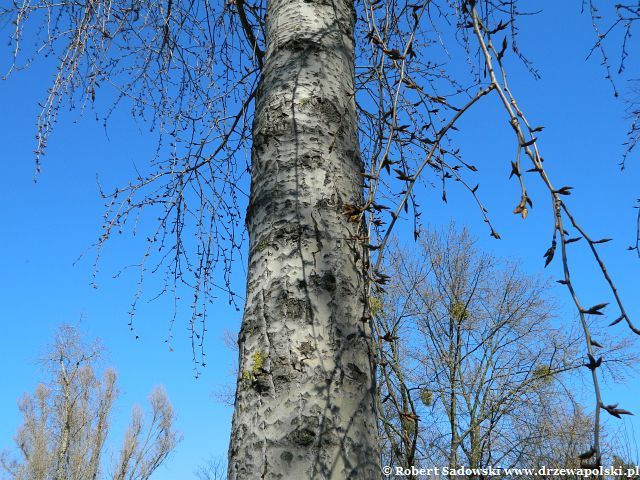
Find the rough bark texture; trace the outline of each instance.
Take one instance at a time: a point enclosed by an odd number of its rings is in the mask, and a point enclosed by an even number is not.
[[[344,206],[362,204],[362,170],[357,137],[354,92],[353,2],[348,0],[270,0],[267,10],[267,46],[262,80],[257,93],[253,137],[251,199],[247,216],[250,244],[246,307],[239,337],[239,374],[229,456],[229,479],[373,479],[379,477],[376,417],[374,407],[374,381],[368,324],[364,321],[366,286],[362,272],[364,255],[358,242],[352,240],[359,228],[344,215]]]

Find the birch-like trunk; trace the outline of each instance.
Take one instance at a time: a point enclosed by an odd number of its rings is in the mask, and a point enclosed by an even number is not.
[[[362,204],[362,169],[357,136],[354,91],[354,6],[352,0],[269,0],[267,10],[267,48],[261,82],[257,92],[253,135],[251,196],[247,219],[250,241],[246,304],[239,339],[239,372],[229,456],[229,478],[234,480],[269,479],[375,479],[380,476],[375,406],[375,382],[365,308],[364,254],[360,243],[350,239],[359,233],[357,223],[349,223],[343,206]]]

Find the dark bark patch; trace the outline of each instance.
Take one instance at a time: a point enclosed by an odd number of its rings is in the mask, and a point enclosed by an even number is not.
[[[280,459],[288,465],[286,466],[291,466],[291,463],[293,459],[293,455],[291,452],[287,451],[283,451],[280,456]]]
[[[300,240],[306,227],[294,226],[286,226],[281,228],[277,228],[273,233],[274,242],[289,243],[296,245]]]
[[[329,206],[329,202],[328,199],[324,198],[323,198],[316,203],[316,210],[323,210]],[[325,181],[326,183],[326,179],[325,177]]]
[[[284,318],[291,319],[300,319],[304,317],[307,309],[307,301],[303,299],[290,297],[286,292],[283,292],[280,297],[279,302],[279,309],[281,314]]]
[[[316,286],[321,289],[331,293],[335,292],[337,285],[337,280],[335,276],[332,272],[325,272],[321,275],[313,275],[312,280]]]
[[[278,49],[283,49],[295,54],[305,53],[307,55],[319,52],[326,49],[323,45],[316,40],[299,36],[301,37],[294,37],[289,39],[280,45]],[[300,59],[296,58],[293,63],[296,63],[296,71],[300,66]],[[307,63],[304,61],[303,65]]]
[[[311,5],[322,6],[330,6],[332,5],[332,1],[330,0],[304,0],[304,2]]]
[[[263,395],[268,394],[270,390],[270,384],[268,375],[261,374],[256,376],[254,383],[253,381],[253,386],[255,390],[258,394]]]
[[[316,432],[309,428],[301,428],[294,431],[291,436],[292,441],[296,444],[303,446],[309,446],[313,444],[316,438]]]
[[[275,393],[277,394],[290,388],[289,385],[293,378],[292,378],[293,370],[286,357],[281,356],[272,361],[271,366],[272,379]]]
[[[352,363],[347,364],[346,374],[352,379],[356,382],[360,384],[366,382],[367,376],[356,364]]]
[[[299,102],[299,108],[301,112],[307,110],[318,116],[316,118],[321,125],[338,125],[342,126],[341,118],[343,113],[330,99],[316,96],[313,96],[309,98]],[[332,134],[336,132],[328,132]]]
[[[308,154],[303,154],[298,157],[300,164],[305,167],[310,168],[316,168],[322,165],[322,159],[321,155],[313,153],[306,153]]]
[[[311,342],[302,342],[298,348],[298,349],[303,356],[309,358],[311,354],[315,351],[315,347],[313,346]]]
[[[286,374],[282,374],[273,377],[273,381],[275,393],[277,394],[283,391],[288,390],[288,387],[292,379]]]

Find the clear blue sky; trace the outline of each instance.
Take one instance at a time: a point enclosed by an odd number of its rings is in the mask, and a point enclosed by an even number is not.
[[[12,446],[12,437],[20,423],[16,401],[23,392],[34,390],[40,376],[36,360],[60,323],[81,321],[81,328],[91,336],[100,337],[110,353],[107,363],[117,367],[122,394],[116,406],[112,443],[117,446],[133,402],[143,403],[154,385],[163,383],[176,409],[184,439],[157,475],[157,480],[186,478],[211,455],[226,455],[232,409],[217,402],[212,395],[224,385],[234,385],[232,370],[236,355],[221,342],[225,331],[237,331],[241,317],[221,298],[209,320],[208,365],[199,380],[193,378],[185,311],[175,327],[174,352],[169,352],[164,343],[170,314],[165,301],[141,305],[136,321],[140,340],[136,341],[128,331],[128,308],[135,290],[135,274],[112,280],[119,268],[137,261],[128,238],[118,238],[106,248],[96,290],[91,285],[93,251],[73,267],[73,261],[97,239],[103,211],[95,180],[97,172],[104,183],[112,186],[132,176],[134,162],[142,164],[151,156],[154,146],[144,126],[133,124],[123,108],[110,123],[108,139],[91,112],[80,118],[77,113],[63,113],[52,137],[37,184],[33,182],[33,155],[37,101],[44,96],[51,72],[38,66],[0,83],[0,138],[4,169],[0,199],[2,206],[0,317],[2,323],[0,376],[3,380],[0,398],[0,449]],[[546,125],[539,142],[554,183],[576,187],[569,200],[578,217],[595,237],[614,237],[601,251],[633,318],[640,324],[640,260],[624,249],[635,239],[635,200],[640,194],[640,152],[630,159],[625,173],[618,170],[627,123],[622,102],[615,101],[597,57],[584,62],[593,38],[588,17],[579,15],[581,1],[535,2],[544,12],[523,21],[521,46],[543,75],[535,82],[520,65],[514,64],[510,83],[532,123]],[[492,98],[464,119],[458,139],[467,160],[479,167],[480,192],[503,239],[492,241],[477,211],[469,207],[469,195],[453,186],[448,191],[449,204],[441,204],[439,191],[421,191],[424,223],[445,224],[453,217],[480,237],[480,245],[497,255],[520,258],[525,271],[540,274],[552,229],[546,195],[530,181],[535,207],[525,222],[511,213],[519,199],[517,183],[507,181],[515,144],[504,115]],[[575,256],[574,276],[587,305],[610,300],[587,254]],[[622,385],[607,383],[604,398],[640,414],[640,389],[637,379]],[[565,290],[558,289],[564,321],[576,321]],[[3,71],[8,64],[7,42],[2,42],[0,64]],[[543,273],[559,278],[559,264],[554,263]],[[244,270],[238,267],[235,282],[242,286]],[[148,297],[155,291],[153,280],[147,286]]]

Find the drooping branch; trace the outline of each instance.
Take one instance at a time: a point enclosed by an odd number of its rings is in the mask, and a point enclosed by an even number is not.
[[[518,151],[523,150],[533,165],[533,171],[539,175],[551,196],[551,202],[553,210],[554,226],[553,237],[551,246],[545,255],[547,265],[552,261],[557,245],[557,237],[560,241],[564,278],[561,283],[567,286],[579,314],[587,349],[589,361],[586,365],[591,371],[596,403],[594,411],[595,418],[593,447],[589,454],[584,456],[585,462],[593,458],[592,465],[601,465],[600,432],[600,410],[605,407],[602,401],[598,380],[597,369],[602,363],[602,357],[597,359],[586,316],[587,314],[602,315],[602,310],[607,304],[600,304],[590,308],[583,308],[571,279],[567,246],[580,238],[569,238],[569,234],[563,225],[563,214],[565,214],[574,228],[586,239],[595,260],[617,302],[621,313],[619,320],[625,319],[631,331],[640,335],[639,330],[633,325],[622,304],[616,288],[603,263],[596,248],[596,244],[605,243],[608,239],[593,241],[576,221],[562,197],[570,194],[571,187],[554,188],[543,165],[534,134],[537,129],[532,128],[521,111],[507,84],[506,72],[501,61],[505,46],[498,52],[493,45],[490,32],[480,18],[475,6],[471,6],[469,10],[475,34],[484,57],[491,81],[499,95],[518,140]],[[525,215],[527,202],[531,204],[521,181],[523,196],[521,202],[514,212]],[[500,82],[493,66],[493,58],[497,61],[502,78]],[[520,180],[519,157],[517,163],[512,164],[513,171]]]

